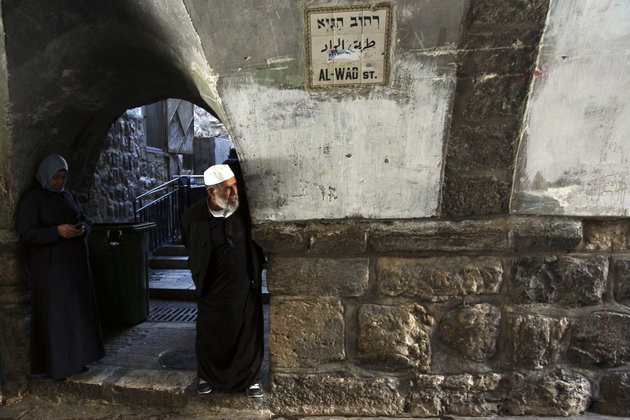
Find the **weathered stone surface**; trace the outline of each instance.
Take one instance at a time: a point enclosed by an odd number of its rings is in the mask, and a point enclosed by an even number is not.
[[[466,110],[465,118],[470,121],[474,121],[485,120],[495,118],[503,118],[516,117],[522,114],[524,105],[524,100],[527,94],[529,83],[529,79],[521,75],[513,76],[495,76],[491,77],[482,77],[474,79],[460,79],[458,82],[458,89],[470,90]],[[522,63],[514,70],[520,72],[528,70],[529,67]],[[476,69],[477,73],[481,70]],[[474,70],[472,67],[470,71]]]
[[[327,298],[308,300],[294,300],[288,301],[272,298],[269,316],[269,329],[268,344],[270,356],[270,364],[273,368],[284,367],[313,367],[322,363],[338,361],[345,359],[343,307],[337,299]]]
[[[500,393],[496,396],[503,399],[502,406],[503,414],[514,415],[555,416],[566,416],[582,414],[589,407],[591,396],[591,386],[589,380],[578,374],[559,369],[555,371],[537,374],[524,374],[516,373],[504,377],[497,389]]]
[[[433,319],[422,306],[415,304],[396,306],[389,306],[368,304],[361,307],[359,311],[359,327],[358,352],[359,358],[380,368],[391,370],[398,368],[415,368],[421,371],[429,371],[431,356],[430,336]]]
[[[309,247],[310,251],[316,254],[335,255],[348,255],[364,253],[366,249],[368,232],[369,225],[365,222],[355,222],[351,223],[310,223],[305,230],[305,234],[309,236]]]
[[[462,217],[496,215],[506,214],[509,209],[509,193],[511,189],[511,181],[505,180],[499,180],[493,176],[470,176],[458,174],[453,174],[454,171],[447,170],[447,175],[444,184],[444,188],[442,208],[442,212],[444,216],[456,217]]]
[[[497,74],[506,75],[519,75],[518,82],[526,81],[531,69],[535,62],[535,58],[538,50],[536,46],[514,48],[513,44],[506,47],[497,47],[486,49],[466,50],[461,53],[460,61],[462,62],[462,66],[458,68],[458,75],[463,76],[482,76],[492,74],[490,77],[497,77]]]
[[[272,404],[272,411],[279,415],[291,416],[308,415],[396,416],[404,412],[405,398],[399,390],[399,380],[395,378],[379,377],[370,377],[364,378],[333,373],[325,374],[294,375],[286,374],[273,374],[272,379],[272,390],[274,397]]]
[[[368,245],[372,250],[383,253],[402,252],[445,251],[453,252],[466,250],[470,251],[495,250],[507,249],[509,226],[505,219],[487,221],[433,222],[396,221],[390,224],[375,224],[369,234]]]
[[[528,251],[537,251],[573,250],[581,244],[582,238],[582,225],[580,221],[566,220],[550,220],[535,218],[523,218],[515,221],[513,225],[514,247],[517,252]]]
[[[630,315],[600,311],[591,314],[571,327],[572,335],[568,355],[570,361],[578,366],[587,368],[620,366],[630,362]]]
[[[272,256],[268,263],[268,291],[274,295],[315,296],[360,296],[365,294],[368,286],[369,270],[369,259],[351,258],[330,259],[322,258],[285,258]]]
[[[630,249],[630,220],[624,218],[623,220],[603,221],[592,221],[588,220],[584,221],[584,241],[586,249],[593,250],[617,250]]]
[[[500,374],[466,375],[443,376],[439,375],[418,375],[410,395],[410,411],[412,415],[420,417],[428,417],[446,415],[471,416],[489,416],[498,415],[498,405],[496,401],[485,397],[494,391],[499,383],[501,378]]]
[[[519,258],[514,263],[510,291],[512,302],[516,304],[539,303],[556,303],[566,307],[576,307],[601,303],[606,288],[608,265],[608,259],[602,255],[589,258],[563,257],[535,258]]]
[[[519,125],[515,123],[504,123],[495,125],[476,124],[472,125],[465,125],[458,128],[452,128],[447,151],[447,159],[449,167],[468,172],[478,169],[491,170],[509,168],[513,167],[514,157],[518,139]]]
[[[614,299],[619,303],[630,306],[630,259],[621,259],[614,262],[614,275],[613,279],[614,283],[613,291]]]
[[[443,342],[453,351],[462,357],[475,362],[482,362],[489,359],[495,354],[501,316],[500,310],[491,304],[478,304],[452,310],[447,313],[441,321],[438,328],[438,337]]]
[[[501,25],[515,23],[544,23],[546,16],[549,3],[549,0],[510,1],[506,2],[499,0],[475,0],[471,2],[469,17],[471,23],[490,25]]]
[[[504,353],[507,357],[509,365],[529,369],[541,369],[553,365],[562,351],[560,346],[562,338],[568,326],[567,318],[556,319],[540,315],[525,315],[510,313],[505,316],[505,321],[507,341],[507,347]]]
[[[27,384],[30,372],[30,305],[18,304],[0,304],[0,372],[2,372],[0,379],[0,395],[7,396],[15,396],[25,391]]]
[[[503,277],[503,268],[500,258],[470,258],[466,257],[440,258],[391,258],[387,257],[378,259],[377,266],[377,286],[380,293],[385,296],[413,296],[435,301],[455,296],[486,294],[494,294],[498,292]]]
[[[599,390],[598,397],[593,403],[592,410],[599,413],[618,416],[630,416],[630,372],[614,372],[606,374],[602,377],[599,383]]]
[[[308,247],[308,238],[304,233],[304,226],[290,223],[267,223],[252,227],[252,237],[265,251],[271,254],[282,254],[303,253],[307,251]]]
[[[0,285],[16,285],[22,283],[24,280],[24,278],[20,276],[20,263],[17,258],[16,254],[0,254]]]

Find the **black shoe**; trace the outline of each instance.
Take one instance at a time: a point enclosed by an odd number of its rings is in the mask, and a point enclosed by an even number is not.
[[[247,397],[254,398],[259,398],[263,397],[264,393],[260,383],[255,383],[251,385],[246,389],[246,393]]]
[[[210,394],[213,390],[212,386],[206,381],[202,379],[199,379],[197,386],[197,392],[200,394]]]

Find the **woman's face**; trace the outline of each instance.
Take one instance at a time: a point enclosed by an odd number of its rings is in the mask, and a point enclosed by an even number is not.
[[[49,183],[49,186],[53,189],[57,191],[60,191],[64,186],[66,182],[67,178],[67,171],[65,170],[61,170],[57,172],[56,172],[54,176],[52,178]]]

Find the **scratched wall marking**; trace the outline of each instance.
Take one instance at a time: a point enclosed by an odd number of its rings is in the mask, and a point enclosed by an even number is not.
[[[391,8],[388,4],[379,6],[326,8],[310,9],[306,11],[307,44],[307,63],[309,87],[349,87],[365,85],[384,85],[388,82],[391,15]]]

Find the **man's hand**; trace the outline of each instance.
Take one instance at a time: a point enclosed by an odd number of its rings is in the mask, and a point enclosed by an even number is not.
[[[81,224],[79,225],[64,224],[57,226],[58,234],[62,237],[68,239],[83,236],[85,232],[85,226]]]

